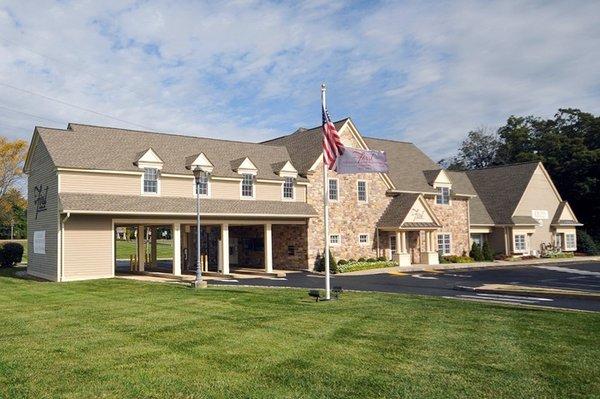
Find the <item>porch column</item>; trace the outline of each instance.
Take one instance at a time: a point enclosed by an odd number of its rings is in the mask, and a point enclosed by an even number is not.
[[[181,223],[174,223],[172,226],[172,232],[173,254],[173,267],[172,271],[175,276],[181,276]]]
[[[265,272],[273,272],[273,267],[272,244],[272,224],[268,223],[264,225],[264,254]]]
[[[221,238],[220,242],[221,246],[220,251],[220,255],[221,255],[219,259],[220,269],[223,274],[230,274],[229,247],[229,232],[227,223],[223,223],[221,226]]]
[[[151,240],[151,247],[150,262],[152,267],[155,268],[157,265],[157,227],[154,226],[150,228]]]
[[[404,251],[402,238],[403,238],[404,233],[402,232],[397,231],[396,234],[396,252],[399,253],[403,253]]]
[[[137,247],[138,267],[138,271],[143,272],[145,268],[145,259],[146,253],[145,248],[144,225],[137,225]]]
[[[401,246],[402,250],[401,251],[402,253],[406,253],[408,252],[407,248],[406,233],[407,232],[403,231],[401,233]]]

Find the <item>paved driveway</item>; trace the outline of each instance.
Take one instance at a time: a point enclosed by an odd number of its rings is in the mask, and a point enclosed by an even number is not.
[[[426,295],[447,297],[459,300],[475,300],[489,302],[520,305],[530,305],[585,310],[600,311],[600,300],[565,298],[545,298],[534,296],[520,296],[466,292],[455,289],[457,285],[476,287],[485,284],[509,284],[530,285],[600,292],[600,262],[580,263],[527,266],[514,266],[497,268],[449,270],[436,272],[390,273],[363,275],[332,275],[332,286],[340,286],[347,290],[372,291]],[[300,273],[289,273],[286,278],[256,278],[227,281],[211,281],[211,284],[269,286],[312,288],[324,288],[324,276],[306,272]]]

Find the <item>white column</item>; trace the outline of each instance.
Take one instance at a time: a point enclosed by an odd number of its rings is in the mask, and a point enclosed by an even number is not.
[[[407,253],[406,233],[407,232],[402,231],[401,234],[400,238],[401,242],[401,248],[402,248],[401,252],[403,253]]]
[[[173,254],[173,273],[176,277],[181,275],[181,223],[174,223],[172,226],[172,232]]]
[[[220,253],[221,257],[219,258],[220,268],[223,274],[230,274],[229,247],[229,232],[227,223],[223,223],[221,226],[221,241],[220,239],[221,246]]]
[[[396,235],[396,253],[404,253],[402,240],[404,232],[398,232],[397,230]]]
[[[272,244],[272,224],[268,223],[264,225],[264,249],[265,271],[269,273],[273,271],[273,267]]]
[[[144,230],[144,225],[137,225],[137,247],[138,267],[138,271],[144,271],[145,267],[145,259],[146,253],[145,248],[145,244],[144,239],[145,241]]]

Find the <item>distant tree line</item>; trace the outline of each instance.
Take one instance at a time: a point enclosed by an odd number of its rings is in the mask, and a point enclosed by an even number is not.
[[[568,200],[579,219],[585,225],[584,229],[594,237],[596,241],[600,241],[600,117],[575,109],[559,109],[552,119],[548,119],[532,116],[511,116],[503,126],[496,130],[483,127],[469,132],[466,139],[461,143],[456,156],[439,161],[441,165],[453,170],[467,170],[507,164],[534,161],[542,161],[564,199]]]

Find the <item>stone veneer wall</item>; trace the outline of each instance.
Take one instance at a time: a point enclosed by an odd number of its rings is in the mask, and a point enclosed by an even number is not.
[[[469,228],[468,205],[468,200],[451,198],[450,205],[441,205],[435,203],[435,197],[426,197],[428,204],[432,209],[442,225],[442,228],[437,231],[439,233],[451,233],[451,250],[453,255],[462,255],[464,250],[468,254],[470,250]],[[437,237],[433,248],[437,250]]]
[[[274,269],[303,270],[307,269],[308,256],[307,225],[273,225],[272,229],[273,249],[273,265]],[[288,251],[288,246],[293,246],[294,254],[290,255]]]
[[[329,227],[330,234],[341,234],[341,246],[330,246],[332,253],[336,259],[357,259],[361,257],[376,257],[376,224],[392,198],[386,196],[387,187],[378,174],[356,174],[340,175],[330,171],[328,177],[338,179],[339,198],[337,202],[330,202],[329,213],[330,222]],[[323,218],[323,178],[321,165],[314,174],[309,176],[310,184],[307,195],[307,202],[312,205],[319,216],[309,220],[308,231],[308,268],[313,269],[315,259],[318,253],[323,253],[324,247]],[[357,180],[367,180],[368,203],[360,203],[357,198]],[[343,142],[348,143],[353,141],[351,134],[345,130],[340,133]],[[358,241],[359,234],[368,234],[369,240],[368,245],[361,245]],[[382,248],[387,248],[387,243],[380,242]],[[351,147],[359,147],[354,142]]]

